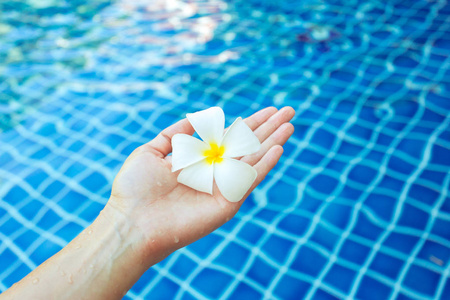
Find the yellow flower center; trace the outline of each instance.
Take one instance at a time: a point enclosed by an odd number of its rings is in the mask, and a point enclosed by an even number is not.
[[[223,156],[225,150],[224,146],[220,146],[220,147],[216,144],[215,143],[211,143],[210,145],[210,149],[205,151],[203,153],[206,158],[206,160],[209,164],[218,163],[222,162],[223,159],[222,154]]]

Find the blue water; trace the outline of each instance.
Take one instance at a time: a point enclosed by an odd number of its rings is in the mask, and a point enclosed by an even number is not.
[[[226,1],[138,1],[0,0],[0,291],[4,291],[71,240],[94,219],[108,199],[113,178],[128,154],[187,113],[217,105],[224,108],[229,123],[238,116],[247,116],[263,107],[291,105],[298,111],[293,121],[296,130],[279,164],[247,200],[236,217],[210,235],[182,249],[146,272],[125,297],[131,299],[450,299],[450,57],[450,5],[445,1],[272,1],[268,0]]]

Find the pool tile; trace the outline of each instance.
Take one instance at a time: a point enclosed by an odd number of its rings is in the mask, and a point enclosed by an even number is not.
[[[250,222],[247,222],[242,230],[241,229],[237,235],[237,237],[242,239],[252,244],[256,244],[260,239],[266,231],[258,225]]]
[[[309,181],[309,185],[317,191],[325,194],[329,194],[333,193],[339,182],[336,178],[323,174],[319,174]]]
[[[18,185],[13,187],[8,191],[8,193],[3,197],[3,201],[4,201],[12,205],[19,203],[24,200],[29,196],[27,192],[22,188]]]
[[[27,230],[14,240],[14,243],[18,246],[23,250],[25,251],[30,245],[39,238],[39,234],[37,233],[33,230]]]
[[[406,203],[402,206],[402,211],[399,219],[397,223],[400,226],[404,226],[421,230],[425,229],[427,225],[429,217],[428,213],[424,211]]]
[[[6,221],[2,224],[0,226],[0,232],[5,235],[7,236],[12,234],[21,228],[20,223],[15,219],[11,217],[10,217],[6,219]]]
[[[70,242],[72,240],[81,232],[84,228],[77,224],[73,222],[69,222],[69,223],[65,225],[55,233],[58,237],[60,237],[66,241]]]
[[[289,214],[291,215],[286,215],[278,224],[277,228],[283,231],[298,237],[302,236],[306,231],[311,222],[309,219],[302,216],[295,215],[293,214]]]
[[[372,168],[362,165],[355,165],[351,170],[348,175],[348,178],[352,180],[361,184],[365,184],[366,185],[371,183],[375,178],[378,174],[377,170],[375,170]]]
[[[435,272],[413,264],[410,267],[403,282],[404,285],[410,289],[416,292],[426,295],[430,297],[434,297],[441,275]]]
[[[364,276],[359,287],[357,292],[356,297],[360,299],[376,300],[381,299],[388,299],[391,293],[391,288],[380,282],[368,276]]]
[[[327,262],[327,257],[318,251],[309,246],[303,245],[298,251],[290,267],[293,270],[304,274],[309,275],[313,278],[318,277],[321,271],[325,266]],[[311,261],[314,261],[314,264],[310,264]]]
[[[313,297],[316,299],[331,300],[335,300],[340,298],[336,296],[328,289],[327,290],[321,289],[317,289]]]
[[[404,261],[384,253],[378,252],[368,268],[375,271],[394,280],[396,280],[404,264]]]
[[[62,249],[62,246],[56,244],[48,240],[44,240],[30,255],[30,259],[37,265],[41,264],[51,256],[55,254],[60,250]]]
[[[416,236],[412,235],[399,233],[395,232],[391,232],[384,242],[384,245],[388,247],[396,250],[406,254],[410,254],[419,240],[420,238]]]
[[[368,208],[380,218],[387,222],[391,221],[395,211],[395,207],[397,203],[396,199],[388,195],[376,193],[371,193],[364,202],[364,208]]]
[[[100,172],[96,172],[94,171],[89,175],[81,181],[81,183],[85,188],[94,193],[98,192],[103,187],[108,184],[108,182],[104,176]]]
[[[213,234],[211,234],[187,246],[187,248],[201,258],[206,258],[223,239],[217,235]]]
[[[268,193],[268,197],[269,196],[271,200],[271,204],[283,206],[290,206],[296,200],[297,196],[297,187],[290,184],[285,183],[281,181],[279,181],[279,183],[272,188]]]
[[[213,262],[217,264],[236,271],[238,272],[242,270],[246,263],[250,255],[250,251],[236,243],[230,243],[222,250],[220,254]]]
[[[49,209],[44,215],[37,223],[36,225],[40,228],[45,230],[49,230],[50,228],[54,226],[59,222],[61,221],[61,217],[54,212],[53,210]]]
[[[233,293],[230,295],[230,299],[257,299],[262,297],[262,294],[254,288],[250,286],[247,284],[241,282],[235,289]]]
[[[48,199],[54,199],[55,196],[61,192],[61,190],[65,188],[67,186],[62,182],[60,181],[55,179],[54,181],[50,183],[42,193],[42,195]]]
[[[342,246],[338,255],[343,258],[351,262],[358,264],[363,264],[367,258],[371,250],[369,247],[348,239],[347,239]]]
[[[363,213],[359,213],[357,219],[356,224],[354,225],[352,233],[361,236],[361,237],[375,241],[383,231],[383,229],[376,225]]]
[[[48,175],[44,170],[37,168],[39,169],[35,169],[31,174],[24,178],[24,181],[28,183],[29,185],[35,189],[37,189],[48,176]]]
[[[310,288],[310,284],[295,278],[289,275],[284,275],[279,282],[274,290],[274,294],[279,297],[283,299],[300,299],[304,297],[307,293],[309,288]]]
[[[194,288],[208,298],[218,298],[231,282],[233,278],[229,275],[210,268],[206,268],[201,271],[199,275],[195,277],[191,284],[193,288]]]
[[[319,223],[310,238],[310,241],[314,242],[327,249],[331,252],[334,248],[339,239],[340,238],[326,227],[329,227]]]
[[[267,263],[264,259],[260,257],[256,257],[252,264],[251,265],[250,269],[247,271],[246,275],[248,278],[253,280],[258,283],[262,286],[265,287],[269,286],[271,281],[274,277],[278,271],[277,269]]]
[[[154,299],[173,299],[177,293],[179,289],[179,285],[167,278],[162,278],[162,279],[158,281],[158,289],[152,289],[147,295],[149,298]]]
[[[84,204],[88,200],[86,196],[78,192],[71,190],[60,199],[57,203],[59,206],[67,212],[74,212]]]
[[[281,264],[285,263],[288,257],[290,251],[294,245],[294,243],[284,238],[280,237],[276,235],[271,235],[267,241],[262,245],[261,250],[265,254],[278,263]]]
[[[196,267],[197,263],[190,259],[190,258],[183,254],[181,254],[177,259],[176,263],[172,265],[171,269],[170,267],[170,272],[179,278],[183,280],[187,278],[193,271]]]
[[[351,207],[347,205],[343,205],[336,203],[330,203],[323,212],[321,218],[322,219],[330,224],[343,230],[346,228],[350,220],[351,215],[352,211],[352,207]]]
[[[349,269],[337,264],[333,264],[326,274],[324,278],[324,282],[331,286],[335,287],[340,291],[346,294],[350,291],[354,278],[355,280],[356,272],[353,270]]]
[[[22,263],[9,275],[2,281],[8,286],[12,286],[15,283],[19,281],[29,273],[32,271],[28,266],[23,263]],[[0,261],[2,261],[1,258],[1,254],[0,257]]]
[[[43,203],[36,200],[32,200],[29,202],[23,207],[19,210],[19,213],[28,220],[32,220],[39,212],[43,206]]]

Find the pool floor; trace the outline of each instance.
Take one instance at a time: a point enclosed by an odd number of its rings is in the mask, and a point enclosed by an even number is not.
[[[65,245],[93,221],[108,200],[113,179],[127,156],[135,149],[190,112],[220,105],[225,110],[228,125],[238,116],[245,117],[264,107],[289,105],[296,108],[295,131],[280,162],[243,204],[236,217],[208,236],[180,250],[147,271],[124,298],[133,299],[450,299],[450,7],[446,1],[261,1],[179,0],[131,1],[28,1],[0,1],[0,291],[4,291]]]

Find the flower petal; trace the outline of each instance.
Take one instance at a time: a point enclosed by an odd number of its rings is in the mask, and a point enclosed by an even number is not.
[[[202,154],[210,148],[207,144],[198,139],[186,134],[177,134],[172,137],[172,172],[176,171],[198,162],[206,157]]]
[[[215,181],[222,195],[230,202],[237,202],[242,199],[254,182],[257,176],[257,171],[249,165],[243,162],[234,159],[224,158],[223,162],[214,164],[214,175]]]
[[[226,133],[222,141],[222,145],[225,149],[224,156],[227,157],[238,157],[255,153],[259,150],[261,146],[260,142],[256,136],[251,129],[247,126],[243,120],[239,116],[235,121],[229,128]]]
[[[195,113],[191,113],[186,115],[187,118],[195,130],[204,141],[209,144],[214,143],[220,145],[222,140],[225,122],[225,118],[223,110],[219,107],[211,107],[211,108],[201,111]]]
[[[183,169],[178,176],[177,181],[196,190],[207,193],[212,194],[213,186],[213,178],[214,164],[210,164],[205,161],[207,160],[202,160]]]

